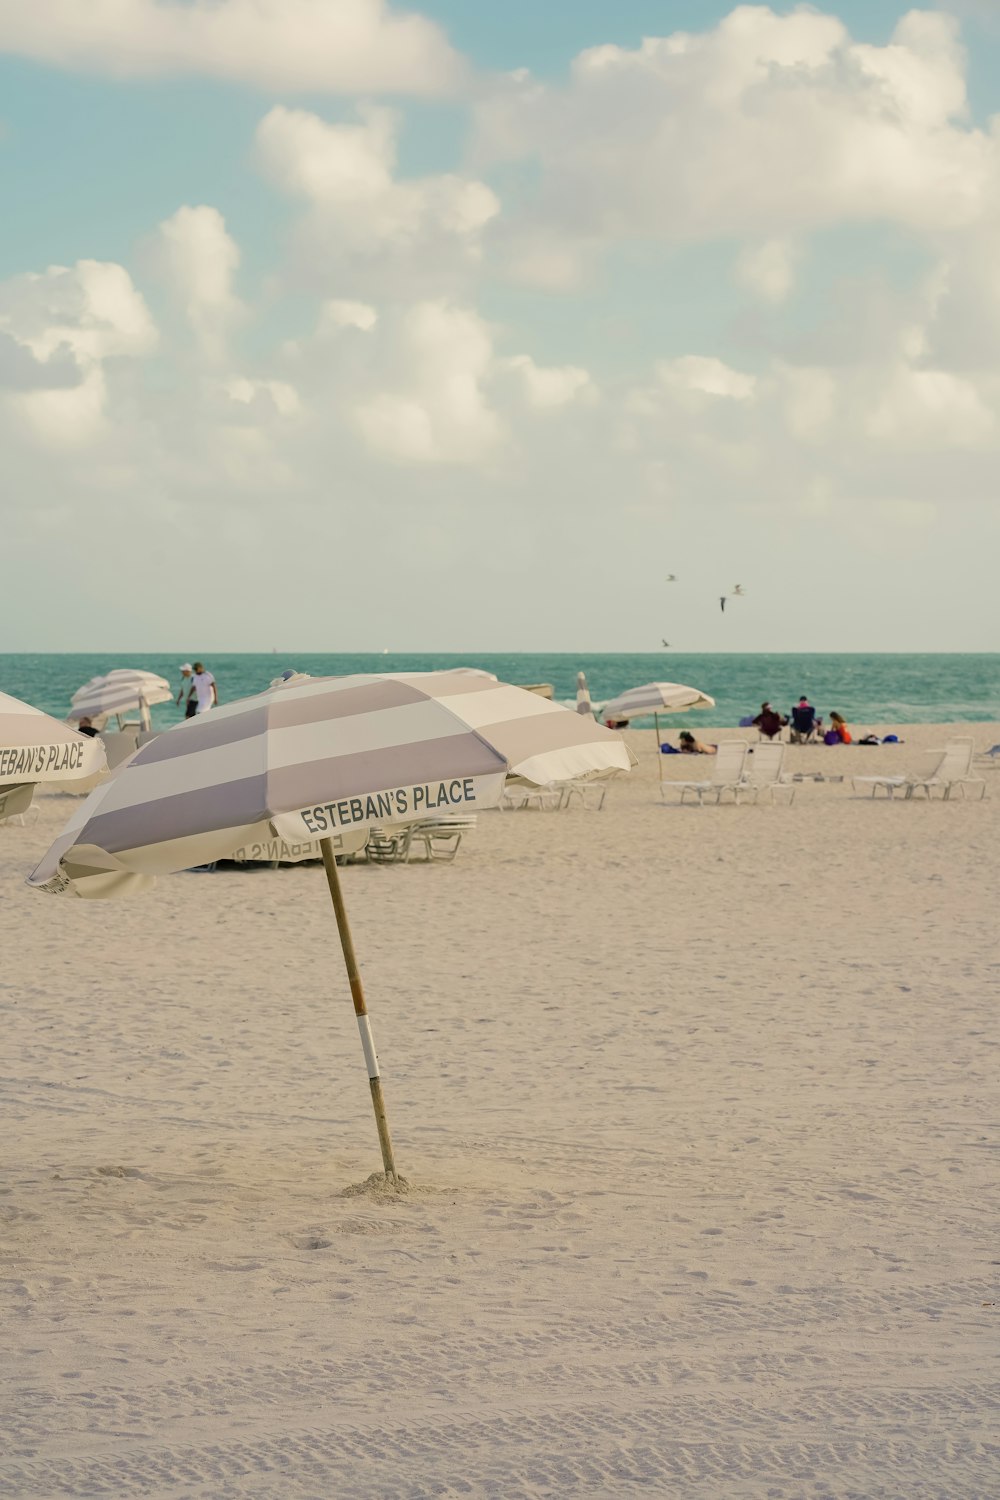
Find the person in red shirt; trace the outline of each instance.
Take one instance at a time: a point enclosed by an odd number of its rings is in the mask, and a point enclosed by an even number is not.
[[[831,711],[830,715],[831,727],[831,731],[836,733],[841,743],[848,744],[852,744],[852,737],[845,720],[837,711]]]

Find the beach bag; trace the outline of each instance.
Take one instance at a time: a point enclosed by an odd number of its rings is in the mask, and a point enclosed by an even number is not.
[[[836,730],[831,729],[824,732],[823,740],[826,745],[834,745],[842,743],[839,735]]]
[[[660,749],[662,754],[680,754],[679,750],[668,742],[661,743]]]

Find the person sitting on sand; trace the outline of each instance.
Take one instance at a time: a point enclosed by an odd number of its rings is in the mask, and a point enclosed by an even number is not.
[[[765,701],[762,705],[761,711],[753,720],[753,725],[759,728],[761,735],[770,740],[780,735],[780,731],[788,722],[787,717],[780,715],[774,710],[769,702]]]
[[[824,742],[829,745],[838,743],[847,744],[852,744],[852,736],[842,715],[835,711],[830,712],[830,722],[831,726],[824,736]]]
[[[791,722],[790,739],[792,743],[801,743],[806,742],[813,736],[817,727],[816,710],[809,702],[807,697],[803,694],[798,702],[791,710]]]
[[[714,754],[717,750],[717,746],[713,744],[705,744],[697,740],[690,731],[681,731],[679,737],[681,753],[696,754]]]

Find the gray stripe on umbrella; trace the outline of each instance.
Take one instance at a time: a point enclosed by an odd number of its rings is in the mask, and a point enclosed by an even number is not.
[[[111,854],[173,840],[265,821],[279,813],[415,784],[503,772],[507,762],[474,733],[459,735],[284,767],[261,775],[194,790],[94,815],[80,830],[75,842],[93,843]]]
[[[271,812],[286,811],[405,786],[506,772],[507,763],[503,756],[471,731],[467,734],[387,747],[381,750],[339,757],[324,762],[279,768],[269,773]]]
[[[274,730],[343,719],[367,713],[428,701],[428,695],[395,679],[338,690],[332,686],[328,693],[295,696],[291,691],[286,699],[270,693],[262,700],[249,699],[244,712],[221,717],[209,712],[163,733],[143,748],[132,762],[137,766],[153,764],[234,743]]]
[[[592,721],[585,720],[578,714],[565,710],[544,716],[533,716],[480,726],[479,732],[506,755],[509,766],[516,767],[520,761],[568,748],[586,746],[608,742],[621,743],[620,736]]]

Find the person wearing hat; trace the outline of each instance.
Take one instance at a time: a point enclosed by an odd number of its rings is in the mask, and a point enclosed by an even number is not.
[[[788,723],[788,719],[774,710],[770,702],[766,701],[761,705],[761,712],[753,720],[753,725],[759,728],[762,737],[772,741],[776,737],[780,738],[781,730]]]
[[[182,676],[181,688],[175,701],[178,705],[186,698],[185,717],[193,717],[197,709],[197,701],[191,694],[193,667],[191,663],[186,663],[181,665],[180,669]]]

